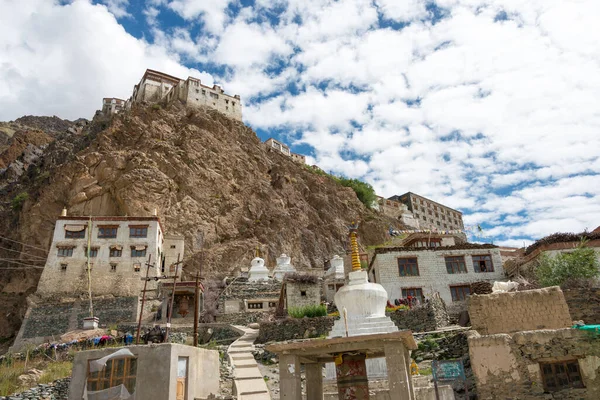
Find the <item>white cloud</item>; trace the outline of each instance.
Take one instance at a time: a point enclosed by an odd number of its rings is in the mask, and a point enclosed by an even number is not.
[[[168,7],[185,19],[190,21],[198,17],[200,17],[207,30],[212,33],[218,33],[222,31],[228,17],[226,12],[231,0],[173,0],[168,3]]]
[[[101,108],[101,97],[129,97],[134,84],[138,82],[146,68],[153,68],[177,76],[185,77],[191,75],[212,81],[211,75],[182,66],[173,55],[160,46],[151,45],[128,34],[104,6],[91,4],[81,0],[64,6],[40,0],[39,1],[5,3],[0,18],[0,120],[13,119],[25,114],[52,115],[73,119],[81,117],[91,118],[95,110]]]
[[[131,17],[131,14],[126,10],[129,4],[129,0],[103,0],[103,2],[107,7],[108,9],[116,18]]]

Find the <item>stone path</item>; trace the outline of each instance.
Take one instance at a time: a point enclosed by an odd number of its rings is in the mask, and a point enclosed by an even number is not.
[[[243,332],[243,336],[234,342],[229,346],[228,353],[229,358],[234,370],[234,377],[233,390],[239,400],[272,400],[269,391],[252,353],[254,346],[253,344],[258,335],[258,330],[242,326],[232,325],[238,331]]]

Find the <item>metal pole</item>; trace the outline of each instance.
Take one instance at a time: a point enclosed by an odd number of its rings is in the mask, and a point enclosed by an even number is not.
[[[145,302],[147,284],[149,277],[149,271],[151,258],[151,254],[149,254],[147,265],[146,278],[144,284],[141,306],[138,323],[136,337],[136,345],[139,344],[141,325],[144,308]]]
[[[193,333],[194,346],[197,347],[198,345],[199,334],[198,329],[199,315],[199,291],[200,293],[199,286],[199,273],[196,274],[195,292],[195,296],[194,319],[194,335]]]
[[[169,312],[165,334],[165,342],[168,342],[170,328],[173,309],[174,300],[175,296],[175,291],[177,274],[180,262],[180,255],[178,252],[178,257],[176,265],[175,273],[173,277],[173,282],[172,295],[171,302],[169,306]]]

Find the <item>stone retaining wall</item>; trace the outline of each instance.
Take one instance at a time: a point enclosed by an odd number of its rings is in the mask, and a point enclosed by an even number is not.
[[[568,306],[571,317],[573,321],[583,320],[585,324],[592,325],[600,324],[600,288],[578,288],[576,289],[563,289],[563,293]]]
[[[216,316],[216,322],[226,324],[243,325],[247,325],[250,323],[260,322],[261,321],[269,318],[274,313],[267,311],[263,312],[257,311],[251,312],[245,312],[226,314],[220,314]]]
[[[428,303],[422,305],[409,310],[399,310],[388,314],[392,320],[400,330],[411,330],[414,332],[425,332],[437,330],[449,325],[449,317],[444,302],[438,297],[432,296]]]
[[[15,400],[19,399],[28,400],[45,400],[49,399],[56,400],[68,400],[68,393],[70,378],[63,378],[48,384],[40,384],[23,392],[4,397],[0,396],[0,400]]]
[[[265,343],[275,341],[284,341],[296,339],[301,339],[314,338],[327,335],[332,328],[335,320],[335,317],[318,317],[314,318],[289,318],[271,322],[261,322],[258,337],[254,343]]]

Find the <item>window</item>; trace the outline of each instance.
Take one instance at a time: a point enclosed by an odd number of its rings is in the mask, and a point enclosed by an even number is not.
[[[302,297],[306,297],[307,296],[307,292],[305,291],[301,291],[300,294]]]
[[[579,365],[577,360],[568,360],[570,361],[550,362],[546,362],[540,363],[540,368],[542,372],[543,382],[545,390],[551,392],[561,390],[567,388],[584,388],[583,382],[580,374]]]
[[[399,276],[419,276],[419,272],[418,267],[417,258],[398,258]]]
[[[140,272],[141,266],[141,264],[139,263],[135,263],[133,264],[134,272]]]
[[[210,97],[214,99],[218,99],[219,98],[218,94],[214,93],[211,92],[210,95]]]
[[[176,247],[176,245],[170,245],[171,250],[172,249],[175,249]]]
[[[81,229],[83,230],[74,231],[68,230],[65,231],[65,238],[74,239],[78,239],[85,238],[85,229]]]
[[[268,304],[269,308],[276,308],[277,306],[277,302],[269,302]]]
[[[60,264],[61,268],[62,271],[66,271],[67,269],[68,264],[64,263],[62,263]]]
[[[141,246],[136,246],[138,247],[132,247],[131,250],[131,257],[145,257],[146,255],[146,249],[145,247],[141,248]]]
[[[453,302],[454,301],[464,301],[470,293],[470,286],[468,285],[460,285],[458,286],[451,286],[450,288]]]
[[[263,309],[263,303],[261,302],[248,302],[248,309]]]
[[[110,263],[110,271],[112,272],[116,272],[117,266],[117,264],[115,263]]]
[[[129,227],[130,231],[130,237],[133,238],[146,238],[147,236],[148,226],[131,226]]]
[[[202,94],[205,95],[206,95],[206,93],[205,89],[202,89]]]
[[[445,259],[446,266],[448,274],[466,273],[468,272],[465,263],[464,256],[446,256]]]
[[[235,102],[232,102],[232,106],[235,106]]]
[[[474,271],[479,273],[480,272],[492,272],[494,271],[492,262],[491,255],[473,255],[472,257],[473,261]]]
[[[97,257],[99,248],[97,247],[91,247],[89,253],[89,257],[92,258]],[[87,258],[87,246],[85,249],[85,254]]]
[[[422,288],[403,288],[402,291],[402,296],[403,298],[407,298],[408,296],[420,298],[419,299],[422,303],[423,301],[423,297]]]
[[[335,285],[331,284],[329,284],[328,287],[329,290],[335,290]]]
[[[200,93],[199,89],[195,89],[196,94],[197,93]]]
[[[137,358],[127,357],[129,358],[119,358],[108,360],[103,368],[99,371],[91,372],[92,360],[88,360],[87,391],[98,391],[103,390],[121,385],[124,385],[129,393],[134,393],[136,384]]]
[[[225,103],[228,104],[229,104],[229,100],[225,99]]]
[[[60,257],[72,257],[73,255],[73,247],[60,247],[59,249],[58,247],[58,252],[57,256]]]
[[[122,247],[118,247],[114,246],[116,247],[111,247],[110,250],[109,257],[121,257],[122,255]]]

